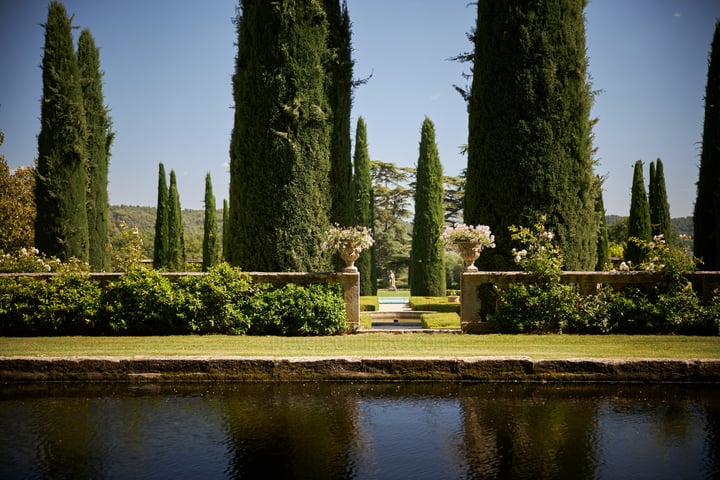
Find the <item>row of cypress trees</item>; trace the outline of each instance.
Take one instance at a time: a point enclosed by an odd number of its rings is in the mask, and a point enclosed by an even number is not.
[[[175,171],[170,171],[170,183],[168,188],[166,171],[163,163],[159,163],[159,172],[154,245],[153,252],[153,268],[174,271],[185,271],[185,263],[184,232],[182,221],[182,215]]]
[[[109,268],[108,240],[109,205],[107,191],[108,166],[113,135],[110,118],[103,97],[99,53],[89,29],[83,29],[80,35],[77,54],[74,50],[71,21],[62,3],[53,0],[49,5],[42,64],[43,91],[41,105],[41,128],[38,138],[38,157],[35,196],[37,212],[35,224],[35,246],[44,253],[66,261],[73,257],[90,264],[93,270],[103,271]]]

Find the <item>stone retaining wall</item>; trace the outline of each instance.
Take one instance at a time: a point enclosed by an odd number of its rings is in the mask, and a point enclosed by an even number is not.
[[[354,357],[304,357],[282,358],[248,357],[8,357],[0,359],[0,382],[144,382],[245,381],[275,382],[282,381],[394,381],[551,382],[677,382],[720,383],[720,360],[682,360],[648,359],[607,360],[599,359],[532,360],[528,357],[479,357],[457,358],[435,357],[416,358]]]

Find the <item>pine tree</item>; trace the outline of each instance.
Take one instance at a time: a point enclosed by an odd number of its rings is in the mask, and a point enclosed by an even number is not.
[[[635,265],[639,264],[644,260],[645,252],[644,247],[632,239],[636,239],[646,243],[652,241],[652,233],[650,219],[650,210],[647,196],[644,184],[642,160],[637,160],[634,167],[633,179],[631,193],[631,202],[628,223],[628,240],[625,251],[625,260]]]
[[[337,0],[325,0],[329,27],[328,48],[329,52],[327,69],[328,77],[328,102],[333,121],[330,148],[331,169],[330,174],[331,203],[330,222],[349,226],[353,220],[352,164],[350,139],[353,73],[350,21],[346,1],[341,3]]]
[[[74,257],[87,262],[89,258],[88,238],[86,148],[86,127],[80,73],[73,45],[71,22],[63,5],[53,0],[49,6],[47,22],[45,26],[45,43],[42,64],[43,93],[41,104],[41,128],[38,138],[38,155],[35,194],[37,213],[35,224],[35,245],[41,252],[66,260]]]
[[[415,198],[415,212],[411,250],[410,287],[412,296],[446,296],[445,255],[442,233],[444,225],[444,189],[442,169],[435,140],[435,128],[431,120],[426,117],[422,125],[417,172]]]
[[[204,225],[203,248],[203,271],[207,271],[212,267],[218,265],[220,258],[220,241],[217,218],[216,201],[212,189],[212,185],[210,173],[206,174],[205,191],[205,212]]]
[[[652,236],[663,235],[666,241],[670,242],[674,241],[673,236],[672,225],[664,175],[664,170],[662,161],[659,157],[654,165],[651,161],[650,168],[649,205]]]
[[[228,243],[228,237],[229,227],[228,229],[229,221],[229,212],[228,203],[227,199],[223,199],[223,209],[222,216],[223,220],[222,237],[222,259],[227,261]]]
[[[329,192],[331,117],[327,102],[325,63],[328,43],[328,23],[322,3],[286,0],[275,2],[259,2],[243,0],[237,21],[238,47],[233,84],[235,115],[230,151],[230,236],[228,261],[246,270],[279,271],[315,271],[329,268],[328,258],[321,250],[321,239],[329,224],[330,196]]]
[[[715,29],[709,57],[705,101],[705,109],[702,147],[696,198],[693,217],[694,223],[694,255],[702,260],[704,270],[720,270],[720,264],[720,83],[720,19],[715,23]]]
[[[168,257],[167,266],[170,271],[185,271],[184,232],[182,218],[182,214],[175,172],[171,169],[170,176],[170,182],[168,198]]]
[[[78,43],[78,62],[80,71],[87,132],[86,148],[88,156],[87,210],[89,239],[89,262],[92,270],[105,271],[111,266],[107,246],[109,242],[109,225],[108,176],[110,149],[113,138],[110,117],[104,103],[102,88],[102,73],[100,69],[99,51],[89,30],[85,28],[80,35]]]
[[[169,234],[168,230],[169,220],[169,189],[168,189],[165,169],[163,163],[159,164],[158,188],[155,229],[153,256],[153,265],[155,269],[163,269],[168,267],[169,261]]]
[[[598,188],[595,207],[596,207],[596,212],[600,219],[600,224],[597,243],[597,263],[595,267],[595,271],[603,271],[609,262],[609,241],[603,197],[602,192],[602,188]],[[597,181],[601,184],[601,181],[598,177]]]
[[[586,0],[550,0],[542,2],[528,2],[524,0],[478,1],[472,86],[468,105],[469,121],[467,182],[464,209],[465,224],[489,224],[495,236],[497,248],[484,251],[477,263],[482,269],[501,270],[517,268],[512,261],[509,225],[531,226],[543,215],[547,216],[546,224],[554,233],[569,270],[590,270],[596,265],[598,220],[594,208],[597,187],[592,169],[592,123],[589,118],[592,99],[588,81],[583,10]]]
[[[355,207],[354,224],[364,226],[373,229],[373,199],[370,160],[368,150],[366,125],[363,117],[359,117],[357,122],[355,139],[353,189],[355,193]],[[360,295],[372,295],[375,288],[375,277],[373,277],[372,256],[373,246],[372,248],[361,252],[359,259],[355,262],[360,274]]]

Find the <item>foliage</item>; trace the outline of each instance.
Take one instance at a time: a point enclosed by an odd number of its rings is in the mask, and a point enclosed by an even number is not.
[[[548,224],[556,234],[558,243],[565,255],[567,269],[590,270],[596,265],[598,219],[594,207],[598,184],[593,173],[591,108],[592,100],[588,79],[583,9],[586,0],[555,0],[544,2],[509,1],[478,3],[472,83],[468,106],[469,122],[467,182],[464,206],[464,223],[490,225],[496,233],[497,248],[479,258],[478,267],[487,270],[512,270],[511,243],[507,227],[511,225],[527,225],[536,220],[539,214],[546,214]]]
[[[465,175],[466,169],[463,169],[459,176],[443,176],[444,190],[444,196],[445,222],[449,224],[458,223],[462,223],[463,209],[463,204],[465,193]]]
[[[412,296],[409,300],[409,305],[412,310],[420,311],[451,312],[460,313],[460,302],[448,302],[447,296]]]
[[[206,275],[198,277],[186,277],[183,281],[182,287],[185,292],[184,305],[184,316],[190,331],[194,333],[213,334],[246,334],[252,322],[246,307],[256,289],[247,275],[224,263],[211,268]]]
[[[694,226],[694,252],[697,257],[702,258],[704,269],[711,270],[720,270],[720,195],[718,195],[718,185],[720,185],[720,19],[717,18],[708,61],[708,70],[705,97],[705,106],[702,141],[697,187],[697,193],[693,212]]]
[[[666,240],[670,240],[674,238],[670,213],[670,208],[668,203],[667,196],[663,164],[659,157],[655,163],[650,163],[650,173],[648,199],[650,214],[650,221],[653,236],[663,235]]]
[[[650,242],[652,239],[652,233],[650,219],[650,209],[644,183],[642,161],[638,160],[634,165],[634,169],[631,196],[630,215],[628,221],[628,240],[625,251],[624,258],[628,263],[638,264],[643,261],[645,253],[641,248],[641,244],[636,241],[630,241],[631,238],[635,238],[642,242]]]
[[[162,269],[168,267],[169,257],[169,234],[168,230],[169,226],[169,192],[164,164],[161,162],[159,166],[157,202],[155,213],[153,252],[152,256],[153,260],[153,267],[157,269]]]
[[[73,258],[64,263],[56,257],[49,257],[32,247],[28,249],[24,248],[19,249],[15,254],[8,253],[4,254],[0,250],[0,273],[46,273],[50,272],[69,273],[79,273],[89,271],[89,265]]]
[[[87,174],[87,208],[89,243],[89,262],[93,271],[105,271],[111,266],[107,250],[109,239],[108,224],[109,226],[108,176],[110,149],[114,136],[111,127],[111,122],[102,91],[102,74],[100,68],[99,51],[89,30],[84,28],[79,36],[77,58],[81,76],[81,83],[87,131],[86,150],[88,155]]]
[[[230,247],[227,258],[231,264],[253,271],[321,271],[328,267],[329,259],[320,249],[320,236],[330,223],[330,150],[333,122],[326,88],[330,80],[327,73],[329,34],[324,2],[257,2],[243,0],[236,21],[238,37],[235,72],[233,76],[234,122],[230,145]]]
[[[353,187],[354,197],[354,216],[356,224],[373,229],[375,216],[373,210],[374,203],[370,160],[368,151],[366,126],[363,118],[359,117],[357,122],[354,155],[353,159],[354,165]],[[376,283],[373,274],[373,262],[374,254],[372,250],[365,249],[360,255],[356,264],[360,274],[360,295],[373,295],[376,291]]]
[[[330,143],[330,175],[331,203],[329,215],[329,222],[343,224],[358,223],[354,210],[353,187],[353,163],[351,157],[351,118],[353,75],[353,67],[351,37],[351,27],[347,4],[338,0],[329,0],[324,3],[328,19],[328,54],[326,59],[328,108],[332,113],[332,131]],[[371,227],[373,224],[359,223]],[[370,269],[368,269],[368,279],[370,275]]]
[[[30,167],[20,167],[11,173],[8,165],[3,155],[0,155],[0,250],[7,251],[14,251],[18,249],[31,247],[34,243],[35,202],[34,197],[35,169]],[[5,139],[3,133],[0,129],[0,147]]]
[[[215,198],[213,194],[211,178],[209,172],[206,176],[205,191],[205,221],[204,228],[202,265],[203,271],[207,271],[219,263],[220,259],[221,239],[219,233]]]
[[[492,319],[498,331],[502,333],[539,333],[562,332],[566,330],[566,326],[577,323],[577,317],[580,313],[577,308],[581,298],[575,287],[557,282],[543,283],[522,283],[518,282],[510,285],[501,292],[499,305]]]
[[[44,253],[65,260],[75,257],[85,262],[88,258],[87,175],[86,124],[79,69],[73,45],[71,20],[61,2],[52,1],[49,6],[45,32],[42,66],[43,93],[41,102],[40,131],[38,138],[38,157],[35,196],[37,211],[35,223],[35,246]]]
[[[113,271],[118,272],[127,272],[134,268],[139,267],[144,257],[143,252],[143,241],[137,226],[130,227],[122,221],[120,227],[122,234],[122,242],[110,247],[111,255],[111,266]]]
[[[383,277],[387,277],[392,269],[395,273],[397,279],[401,277],[400,270],[407,269],[410,250],[410,223],[411,217],[410,202],[414,193],[409,184],[411,179],[414,175],[414,169],[406,167],[399,167],[391,163],[371,161],[371,173],[373,181],[375,228],[374,232],[376,241],[375,249],[378,274]]]
[[[514,262],[520,266],[523,271],[533,274],[538,281],[545,283],[558,281],[564,262],[563,256],[559,248],[553,242],[555,237],[554,233],[546,230],[544,223],[546,217],[542,216],[532,229],[525,227],[517,227],[512,224],[509,228],[511,235],[511,240],[520,242],[523,247],[520,251],[513,247],[512,253]]]
[[[595,270],[602,271],[610,267],[609,241],[606,217],[602,192],[602,188],[598,189],[595,206],[596,213],[600,218],[600,222],[597,240],[597,262],[595,266]]]
[[[457,313],[434,313],[430,314],[425,314],[421,315],[422,328],[429,329],[456,328],[459,329],[461,325],[460,318]]]
[[[171,271],[181,271],[185,270],[185,258],[184,231],[182,223],[182,218],[179,195],[176,177],[174,170],[170,171],[170,181],[168,199],[168,254],[166,268]]]
[[[267,284],[255,284],[241,271],[224,263],[213,268],[206,274],[190,276],[174,281],[151,269],[133,268],[125,275],[101,287],[97,281],[82,273],[75,264],[63,265],[65,273],[45,279],[26,277],[0,277],[0,335],[164,335],[193,333],[200,334],[323,335],[343,333],[348,329],[342,292],[339,285],[284,286],[280,288]]]
[[[444,196],[442,168],[435,140],[435,127],[431,120],[426,117],[421,128],[421,137],[416,175],[416,183],[414,203],[415,211],[411,249],[410,288],[413,295],[423,295],[444,296],[446,291],[445,268],[445,258],[442,231],[444,223]]]
[[[180,307],[183,303],[182,291],[175,288],[171,282],[155,270],[135,268],[131,270],[117,281],[110,283],[103,291],[98,315],[102,333],[122,335],[161,335],[187,333],[187,327],[181,320],[182,312]]]

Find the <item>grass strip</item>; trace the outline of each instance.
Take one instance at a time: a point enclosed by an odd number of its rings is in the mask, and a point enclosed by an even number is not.
[[[416,333],[410,334],[374,333],[327,337],[266,337],[209,335],[205,336],[107,337],[34,337],[28,338],[0,337],[0,356],[27,356],[50,357],[85,356],[208,356],[295,357],[311,356],[322,357],[359,356],[412,357],[525,356],[533,359],[594,358],[617,359],[636,358],[689,359],[720,359],[720,337],[662,336],[634,336],[618,335],[596,336],[560,335],[473,335]]]

